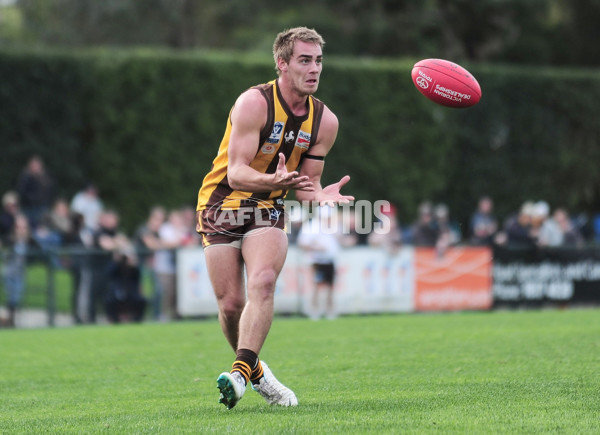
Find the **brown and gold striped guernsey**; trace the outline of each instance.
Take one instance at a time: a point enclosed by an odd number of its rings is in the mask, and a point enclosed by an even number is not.
[[[293,114],[282,97],[275,80],[265,84],[259,85],[252,88],[259,90],[267,101],[268,107],[267,123],[261,132],[256,154],[250,166],[259,172],[269,174],[276,171],[280,152],[284,153],[286,160],[287,171],[295,171],[300,164],[302,154],[306,152],[316,141],[324,106],[321,101],[311,96],[308,99],[308,114],[298,117]],[[253,203],[257,200],[266,206],[281,205],[288,191],[282,190],[258,193],[233,190],[229,185],[227,178],[228,156],[228,149],[232,125],[230,112],[225,133],[210,171],[206,176],[199,191],[197,211],[223,204],[226,209],[237,209],[250,199],[249,203]]]

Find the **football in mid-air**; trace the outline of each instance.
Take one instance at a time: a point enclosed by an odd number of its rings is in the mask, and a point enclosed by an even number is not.
[[[416,63],[413,68],[411,74],[413,83],[416,87],[425,97],[438,104],[445,106],[457,108],[464,108],[473,106],[479,102],[482,95],[480,86],[476,79],[466,69],[451,61],[440,59],[425,59]]]

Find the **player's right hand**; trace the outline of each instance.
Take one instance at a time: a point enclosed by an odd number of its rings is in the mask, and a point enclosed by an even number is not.
[[[308,176],[299,176],[299,172],[297,171],[288,172],[288,171],[285,165],[285,157],[283,153],[279,153],[279,159],[276,171],[274,175],[274,182],[277,187],[287,190],[292,189],[307,191],[314,191],[313,182],[310,181]]]

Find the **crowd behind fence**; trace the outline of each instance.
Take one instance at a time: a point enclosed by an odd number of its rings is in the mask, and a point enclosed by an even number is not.
[[[34,265],[43,266],[43,277],[37,276],[38,283],[43,282],[44,303],[51,325],[57,309],[57,294],[70,293],[69,310],[75,324],[95,323],[99,314],[112,323],[149,319],[165,321],[179,318],[177,299],[176,251],[181,248],[199,246],[194,207],[185,206],[168,210],[160,206],[151,207],[146,220],[131,234],[125,234],[120,225],[119,213],[104,204],[94,183],[88,183],[69,200],[56,196],[56,187],[38,155],[28,161],[14,189],[3,194],[0,215],[0,256],[5,314],[4,324],[14,325],[17,309],[23,305],[24,297],[30,292],[31,280],[28,275]],[[462,245],[489,246],[525,249],[565,248],[578,249],[596,245],[600,237],[600,217],[581,214],[572,215],[563,207],[552,208],[544,201],[525,201],[518,211],[502,220],[495,214],[493,199],[483,195],[474,207],[468,224],[459,225],[453,218],[446,204],[424,201],[418,208],[414,222],[400,223],[395,206],[384,201],[376,202],[375,218],[387,222],[385,231],[364,231],[365,215],[359,208],[337,208],[328,213],[328,220],[336,225],[336,242],[341,250],[357,246],[378,247],[392,252],[403,246],[434,247],[441,255],[450,247]],[[287,228],[290,244],[297,245],[303,226],[314,225],[315,215],[304,213],[306,209],[289,207]],[[57,275],[69,275],[69,289],[57,288]],[[303,249],[308,249],[316,242],[304,243]],[[324,235],[314,240],[326,240]]]
[[[291,246],[276,296],[276,312],[308,316],[316,320],[319,315],[333,318],[341,314],[360,314],[382,312],[441,311],[504,308],[526,308],[580,306],[597,306],[600,302],[600,247],[568,248],[517,248],[455,245],[442,254],[434,247],[398,246],[395,251],[384,247],[355,246],[343,248],[335,260],[336,281],[331,283],[335,294],[320,313],[315,300],[311,301],[311,282],[315,278],[310,268],[310,258],[299,245]],[[83,294],[79,275],[70,265],[76,263],[83,264],[106,253],[99,250],[82,250],[66,248],[31,252],[28,261],[27,274],[37,268],[38,278],[35,299],[23,299],[22,309],[34,309],[45,314],[45,326],[55,326],[57,315],[70,317],[69,323],[167,321],[184,317],[211,316],[216,314],[216,306],[206,275],[202,273],[203,257],[201,247],[170,250],[175,257],[184,260],[178,272],[184,279],[174,302],[177,316],[168,318],[163,316],[161,300],[163,296],[159,281],[152,278],[153,271],[143,264],[129,270],[128,259],[117,253],[104,273],[105,292],[95,294],[95,317],[88,316],[92,293]],[[153,255],[152,251],[140,250],[135,253],[136,259]]]

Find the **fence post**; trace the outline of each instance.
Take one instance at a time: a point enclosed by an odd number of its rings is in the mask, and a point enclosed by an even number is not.
[[[55,290],[55,267],[52,254],[48,253],[45,257],[46,257],[47,285],[47,306],[48,326],[52,327],[55,326],[56,299]]]

